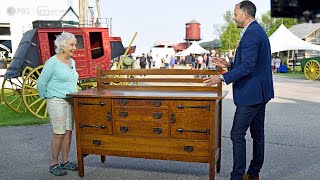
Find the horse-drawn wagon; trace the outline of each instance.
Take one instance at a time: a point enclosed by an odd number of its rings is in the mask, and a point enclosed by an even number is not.
[[[44,99],[40,99],[36,87],[36,83],[44,64],[49,58],[55,54],[54,41],[57,35],[64,31],[69,32],[75,35],[77,40],[77,49],[74,54],[73,58],[76,62],[76,66],[79,77],[79,87],[86,88],[94,86],[96,74],[96,67],[99,66],[106,70],[110,68],[111,59],[124,54],[125,50],[122,44],[120,37],[110,37],[109,34],[108,28],[88,28],[66,27],[49,28],[43,27],[34,28],[24,33],[23,37],[5,74],[1,90],[3,100],[9,108],[17,112],[28,111],[39,118],[43,118],[47,116],[46,106],[46,102]]]

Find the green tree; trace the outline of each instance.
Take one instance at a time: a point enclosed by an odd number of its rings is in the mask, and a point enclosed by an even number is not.
[[[297,20],[294,18],[273,18],[271,17],[271,13],[272,12],[268,11],[266,13],[262,15],[261,20],[260,22],[259,22],[266,32],[267,32],[268,36],[272,35],[278,28],[282,23],[286,28],[289,28],[296,24],[297,24]]]
[[[240,37],[240,32],[241,30],[236,27],[238,26],[234,23],[233,18],[232,12],[229,9],[223,16],[226,23],[221,29],[222,33],[220,34],[221,46],[221,51],[224,52],[231,50],[235,50],[238,43],[239,43]]]
[[[234,22],[230,22],[230,23],[226,25],[225,31],[220,35],[221,43],[221,50],[224,52],[231,50],[237,49],[236,48],[239,42],[240,38],[240,31],[241,31]]]
[[[233,14],[231,10],[230,10],[226,11],[226,12],[223,16],[223,17],[227,24],[234,22],[233,21]]]
[[[271,17],[271,13],[272,12],[268,11],[264,14],[263,13],[261,17],[261,21],[259,21],[259,23],[263,28],[267,33],[270,29],[272,27],[270,26],[274,23],[272,23],[274,19],[274,18]]]

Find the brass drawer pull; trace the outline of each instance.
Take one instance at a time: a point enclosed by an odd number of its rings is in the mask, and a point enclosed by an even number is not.
[[[111,112],[107,112],[107,120],[110,121],[112,120]]]
[[[153,112],[153,117],[156,119],[160,119],[162,117],[162,113],[158,112]]]
[[[206,135],[210,135],[210,129],[202,130],[186,130],[182,128],[178,128],[177,131],[178,132],[183,133],[181,132],[186,132],[201,133],[205,133]]]
[[[153,103],[154,106],[158,107],[162,105],[162,100],[154,100]]]
[[[173,123],[175,123],[175,115],[176,114],[172,113],[170,118],[170,122]]]
[[[153,128],[153,133],[157,134],[161,134],[162,133],[162,129],[160,128]]]
[[[99,140],[93,140],[92,144],[93,142],[93,145],[98,146],[102,145],[101,144],[101,141]]]
[[[119,102],[120,105],[123,106],[127,104],[128,103],[128,99],[120,99]]]
[[[128,112],[119,112],[119,116],[124,118],[128,116]]]
[[[193,151],[193,149],[194,151],[193,146],[184,146],[184,151],[189,152],[189,153]]]
[[[104,102],[96,103],[87,103],[78,101],[78,105],[79,107],[83,105],[96,105],[103,106],[106,104]]]
[[[121,132],[126,133],[128,131],[128,127],[126,126],[121,126],[120,129]]]
[[[80,128],[99,128],[104,129],[108,127],[105,125],[97,126],[99,125],[90,125],[80,124]]]
[[[179,109],[190,108],[205,108],[206,110],[210,110],[210,105],[202,106],[185,106],[181,104],[179,104],[178,107]]]

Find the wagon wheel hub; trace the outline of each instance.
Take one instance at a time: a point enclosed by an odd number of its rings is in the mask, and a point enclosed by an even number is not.
[[[22,91],[21,89],[15,89],[13,93],[15,94],[13,95],[21,95]]]
[[[37,89],[27,89],[29,90],[25,90],[24,93],[26,95],[34,94],[38,93]]]
[[[312,73],[316,72],[315,71],[315,68],[311,68],[310,71]]]

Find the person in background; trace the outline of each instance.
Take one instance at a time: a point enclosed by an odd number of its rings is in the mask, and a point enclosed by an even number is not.
[[[296,63],[298,59],[297,57],[298,55],[296,52],[294,55],[294,59],[293,57],[292,62],[293,73],[297,72],[296,71],[296,67],[295,69],[296,66]]]
[[[175,64],[176,62],[176,58],[172,55],[170,59],[170,68],[173,69],[174,69]]]
[[[191,69],[192,67],[192,58],[191,53],[189,56],[188,54],[185,58],[185,64],[187,68],[187,69]]]
[[[207,69],[208,68],[209,56],[209,55],[205,53],[203,56],[203,69]]]
[[[272,56],[271,64],[272,70],[273,73],[275,69],[275,58],[273,54]]]
[[[147,60],[144,53],[143,53],[141,57],[140,58],[140,67],[141,69],[145,69],[147,64]]]
[[[181,56],[177,56],[176,60],[176,64],[179,65],[181,64],[179,63],[181,63],[183,59],[182,60]]]
[[[170,59],[168,54],[167,53],[164,59],[164,67],[165,69],[169,69]]]
[[[159,54],[156,54],[154,58],[155,68],[160,69],[161,67],[161,57],[160,59]]]
[[[143,52],[141,57],[140,58],[140,62],[139,60],[140,64],[140,69],[146,69],[147,61],[147,60],[144,53]],[[142,76],[144,75],[139,75]],[[146,76],[145,74],[144,76]]]
[[[213,65],[215,56],[215,53],[212,53],[212,54],[207,57],[209,57],[208,60],[208,64],[207,68],[210,70],[216,70],[216,67],[217,66]]]
[[[234,58],[232,50],[231,49],[228,53],[228,56],[227,56],[229,60],[229,62],[233,62],[234,60]]]
[[[274,97],[274,93],[271,66],[271,52],[269,40],[267,35],[263,29],[255,19],[256,9],[255,5],[250,1],[243,1],[235,6],[234,13],[234,20],[238,28],[243,28],[240,35],[240,42],[236,52],[234,62],[228,62],[223,58],[217,58],[215,62],[217,66],[229,68],[229,71],[221,75],[215,75],[205,79],[204,82],[208,87],[223,81],[227,84],[233,83],[233,96],[236,107],[231,133],[231,138],[233,146],[233,170],[231,173],[231,180],[258,180],[260,171],[263,165],[264,158],[265,138],[264,132],[265,112],[266,104]],[[248,169],[246,173],[246,140],[245,138],[246,132],[249,128],[253,142],[253,156]]]
[[[149,68],[150,70],[153,65],[153,56],[152,58],[151,54],[147,54],[147,57],[148,65]]]
[[[56,49],[55,50],[56,54],[47,60],[41,73],[37,81],[37,87],[39,95],[41,99],[46,99],[48,113],[52,127],[53,133],[51,146],[52,152],[52,161],[49,168],[49,172],[54,174],[56,176],[62,176],[67,174],[66,170],[77,170],[78,166],[77,164],[68,160],[68,159],[72,137],[72,131],[74,128],[74,121],[72,115],[72,108],[70,103],[66,99],[66,94],[77,92],[77,88],[78,74],[76,70],[75,62],[72,58],[76,49],[76,39],[73,34],[66,32],[62,32],[56,39],[54,42]],[[59,156],[61,152],[61,162],[59,165]]]
[[[275,64],[275,68],[276,72],[277,73],[281,72],[279,71],[281,63],[281,61],[279,57],[280,56],[276,56],[274,64]]]
[[[195,55],[196,54],[191,54],[192,68],[192,69],[196,69],[197,67],[197,61]]]
[[[200,70],[202,66],[203,62],[203,58],[202,55],[199,54],[197,57],[196,68],[196,69]]]

